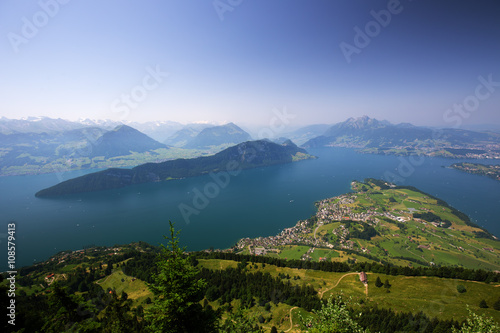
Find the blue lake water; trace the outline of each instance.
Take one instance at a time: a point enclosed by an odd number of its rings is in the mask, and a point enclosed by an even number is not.
[[[120,189],[75,195],[56,199],[40,199],[33,196],[40,189],[59,183],[55,174],[6,177],[0,177],[0,246],[6,247],[7,222],[16,220],[16,267],[28,265],[36,261],[41,261],[62,250],[78,249],[91,244],[108,246],[142,240],[158,246],[168,232],[168,221],[172,220],[181,231],[181,242],[190,250],[199,250],[211,247],[220,248],[231,247],[239,238],[274,235],[284,228],[292,226],[300,219],[305,219],[315,212],[314,201],[341,194],[350,191],[350,181],[368,178],[379,178],[396,175],[398,184],[411,185],[442,199],[470,216],[472,220],[500,237],[500,182],[486,177],[469,174],[443,167],[462,160],[436,158],[410,159],[392,156],[361,154],[349,149],[335,148],[309,149],[318,159],[276,166],[241,171],[238,175],[230,177],[227,186],[214,186],[215,182],[209,175],[165,182],[136,185]],[[87,170],[64,173],[63,180],[91,172]],[[185,219],[181,213],[180,205],[195,212]],[[205,202],[199,199],[193,203],[196,193],[208,192]],[[0,262],[0,269],[6,270],[7,255],[3,255]],[[500,161],[483,160],[479,163],[500,164]]]

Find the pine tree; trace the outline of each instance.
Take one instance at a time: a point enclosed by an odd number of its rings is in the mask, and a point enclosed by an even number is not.
[[[235,312],[230,314],[228,318],[223,322],[219,329],[218,333],[258,333],[262,332],[258,325],[255,317],[249,314],[249,310],[244,308],[240,307]]]
[[[367,333],[368,331],[362,328],[353,318],[348,309],[348,300],[343,299],[340,295],[334,300],[330,297],[327,302],[323,302],[321,309],[317,311],[313,309],[313,313],[317,316],[315,318],[311,317],[307,320],[302,319],[302,324],[307,330],[307,332],[314,333],[350,332],[351,333]]]
[[[377,277],[375,284],[375,286],[379,288],[383,286],[383,284],[380,278],[381,277]]]
[[[111,262],[108,262],[107,265],[105,272],[105,275],[110,275],[112,272],[112,268],[113,266]]]
[[[203,298],[203,293],[206,283],[198,277],[198,270],[190,264],[190,260],[184,254],[184,248],[180,248],[178,237],[179,231],[175,231],[173,223],[170,221],[170,238],[164,237],[168,242],[167,246],[163,245],[157,261],[157,272],[153,277],[153,282],[148,286],[155,296],[152,307],[147,310],[146,317],[149,332],[170,332],[174,333],[185,332],[215,332],[218,320],[216,314],[210,306],[203,308],[200,302]]]
[[[498,311],[500,311],[500,298],[493,304],[493,308]]]
[[[466,323],[458,329],[456,328],[452,328],[452,333],[496,333],[500,331],[500,326],[490,317],[485,317],[484,315],[480,316],[476,314],[469,309],[468,308],[469,313],[469,317],[467,318]]]
[[[480,301],[479,306],[481,308],[488,308],[488,306],[485,300],[484,299]]]
[[[105,295],[107,306],[103,311],[102,322],[103,327],[101,332],[106,333],[115,333],[113,332],[130,333],[140,331],[141,325],[136,316],[131,312],[131,301],[127,300],[127,294],[122,291],[122,297],[119,299],[115,292]]]
[[[57,282],[52,285],[53,290],[48,299],[48,306],[49,310],[48,315],[42,328],[42,332],[60,332],[68,330],[74,323],[82,319],[78,314],[79,304],[77,297],[68,293],[67,288],[62,288],[58,282]]]

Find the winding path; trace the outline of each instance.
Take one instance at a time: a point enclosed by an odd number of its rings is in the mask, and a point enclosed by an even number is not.
[[[332,287],[323,291],[319,292],[320,296],[320,299],[322,299],[324,293],[338,286],[338,285],[343,278],[349,275],[359,275],[359,273],[355,272],[353,273],[348,273],[340,277],[340,278],[335,285],[335,286]]]
[[[347,273],[340,277],[336,284],[332,287],[317,293],[321,296],[320,297],[321,300],[324,294],[324,293],[338,286],[338,285],[343,278],[350,275],[359,275],[359,273],[358,272],[354,272],[352,273]],[[293,310],[298,308],[299,307],[294,307],[290,309],[289,317],[290,315],[290,328],[284,332],[288,332],[292,330],[293,326],[292,312]],[[368,296],[368,285],[369,284],[365,283],[365,292],[367,298]]]
[[[290,309],[290,315],[289,313],[290,319],[290,328],[284,332],[290,332],[288,331],[292,330],[293,326],[292,315],[292,310],[296,309],[297,308],[299,307],[294,307]]]

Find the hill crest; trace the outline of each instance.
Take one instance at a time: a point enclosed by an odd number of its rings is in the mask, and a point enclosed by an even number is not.
[[[227,169],[229,164],[236,165],[238,169],[246,169],[286,163],[314,157],[309,155],[304,149],[299,148],[291,142],[281,145],[263,140],[249,141],[228,148],[214,155],[188,159],[179,159],[156,163],[146,163],[130,169],[123,169],[113,168],[71,179],[35,193],[37,197],[61,196],[62,195],[111,189],[118,188],[130,185],[196,176]]]
[[[202,149],[209,148],[210,146],[214,146],[238,144],[246,141],[251,140],[251,136],[245,131],[233,123],[232,122],[227,124],[219,126],[209,127],[204,129],[200,132],[185,145],[185,148]]]

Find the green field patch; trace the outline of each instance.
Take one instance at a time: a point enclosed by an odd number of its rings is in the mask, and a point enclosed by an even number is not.
[[[417,277],[389,276],[381,274],[369,274],[369,298],[371,302],[383,307],[389,307],[403,311],[417,312],[421,311],[431,317],[437,316],[443,319],[450,319],[461,320],[467,316],[466,306],[469,305],[473,311],[487,314],[494,317],[497,321],[500,320],[500,313],[497,311],[487,311],[490,309],[479,309],[478,304],[484,298],[488,304],[493,304],[494,300],[498,298],[498,292],[494,286],[482,283],[468,282],[458,280],[444,279],[428,277]],[[384,287],[377,288],[374,283],[378,275],[383,283],[387,278],[391,285],[389,294]],[[459,294],[456,288],[459,283],[466,287],[467,293]]]
[[[117,270],[110,275],[97,282],[106,292],[108,289],[114,290],[119,297],[123,291],[128,294],[128,299],[133,300],[135,306],[141,304],[149,297],[153,298],[153,294],[149,290],[146,284],[141,280],[125,275],[121,270]]]
[[[311,253],[311,256],[314,261],[319,261],[321,257],[322,258],[327,258],[325,259],[329,261],[333,258],[337,258],[339,257],[339,253],[337,251],[328,249],[315,249],[313,253]]]
[[[67,264],[69,265],[65,265],[61,270],[61,272],[70,272],[74,270],[77,266],[80,266],[77,264]]]
[[[335,229],[335,226],[333,225],[340,225],[340,223],[329,223],[331,224],[326,224],[319,227],[316,233],[317,236],[321,236],[331,234],[333,229]]]
[[[416,202],[412,202],[408,200],[404,200],[403,203],[406,208],[413,208],[418,210],[421,209],[422,205],[420,203]]]
[[[398,189],[394,191],[398,193],[402,194],[401,193],[409,197],[413,197],[420,198],[428,196],[424,194],[419,192],[414,191],[407,189]]]
[[[333,295],[342,294],[347,297],[351,296],[356,303],[362,300],[369,306],[376,306],[384,308],[391,308],[396,311],[406,311],[416,314],[422,312],[431,317],[436,317],[461,321],[467,316],[467,305],[477,314],[485,314],[500,322],[500,311],[495,311],[492,306],[499,296],[500,288],[493,284],[429,277],[417,277],[395,276],[368,272],[368,298],[366,298],[366,288],[359,280],[359,276],[356,272],[342,273],[328,272],[278,267],[268,264],[258,264],[256,269],[252,264],[251,272],[260,271],[269,273],[274,276],[281,274],[289,275],[291,284],[304,284],[313,286],[324,300]],[[285,304],[271,305],[272,320],[265,327],[269,329],[273,325],[282,330],[288,330],[290,326],[289,315],[291,307]],[[383,283],[387,278],[391,286],[389,294],[384,287],[376,288],[375,281],[378,276]],[[491,308],[487,309],[479,309],[479,303],[483,298]],[[265,317],[269,315],[260,307],[254,307],[251,311],[255,311]],[[467,291],[462,294],[457,291],[457,285],[464,285]],[[215,267],[220,266],[219,260],[211,260],[211,265]],[[294,275],[301,278],[297,280],[293,280]],[[292,313],[294,324],[295,319]]]
[[[283,247],[283,248],[279,254],[280,258],[292,260],[297,260],[301,259],[302,255],[306,253],[310,247],[308,246],[290,245],[288,245]]]
[[[199,263],[199,266],[209,269],[214,270],[225,270],[225,269],[230,267],[232,268],[236,268],[238,263],[238,262],[231,260],[206,259],[198,259]]]

